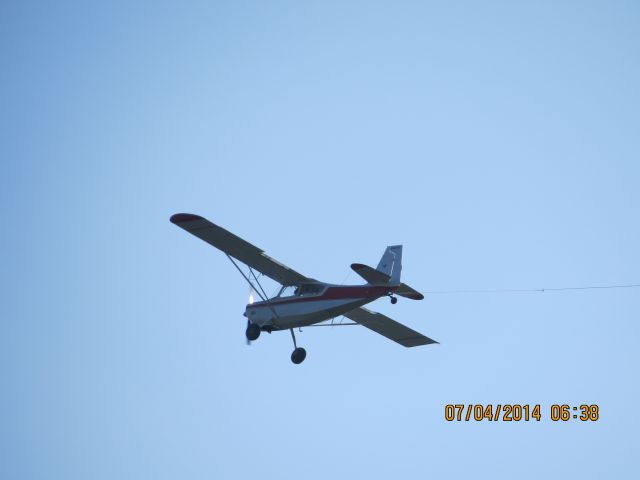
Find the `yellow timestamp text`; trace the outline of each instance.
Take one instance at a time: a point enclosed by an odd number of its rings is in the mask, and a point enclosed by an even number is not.
[[[450,422],[457,421],[474,421],[478,422],[482,421],[497,422],[540,421],[543,417],[543,411],[540,404],[531,405],[527,404],[446,404],[445,409],[445,420]],[[599,406],[595,404],[582,404],[578,406],[573,406],[566,404],[552,404],[549,410],[549,418],[553,421],[559,421],[566,422],[571,420],[590,421],[599,421]]]

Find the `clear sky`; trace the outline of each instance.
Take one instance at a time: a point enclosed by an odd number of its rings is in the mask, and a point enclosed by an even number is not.
[[[243,237],[302,273],[329,282],[359,282],[348,266],[357,261],[375,266],[386,245],[404,244],[403,280],[418,290],[529,288],[640,283],[639,161],[640,9],[634,1],[448,2],[3,2],[0,6],[1,237],[0,368],[0,477],[4,479],[437,478],[638,478],[639,289],[497,294],[431,294],[423,302],[381,300],[369,305],[442,343],[407,350],[361,327],[306,329],[297,337],[309,354],[301,366],[292,365],[289,333],[265,334],[249,348],[244,342],[246,285],[224,255],[169,223],[171,213],[198,213]],[[447,423],[443,417],[447,403],[542,404],[542,422]],[[551,422],[550,404],[599,404],[601,417],[597,423]]]

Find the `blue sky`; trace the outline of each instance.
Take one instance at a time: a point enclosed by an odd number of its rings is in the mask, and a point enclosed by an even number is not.
[[[168,223],[173,212],[195,212],[242,236],[300,272],[328,282],[359,282],[348,266],[354,261],[375,265],[387,244],[404,244],[403,280],[420,291],[640,283],[639,162],[640,63],[637,3],[621,2],[4,2],[0,8],[2,209],[1,396],[0,477],[13,479],[214,478],[425,478],[637,477],[639,290],[632,289],[506,294],[428,295],[423,302],[377,300],[370,306],[440,341],[440,345],[406,350],[363,328],[307,329],[297,336],[309,355],[300,367],[290,363],[291,339],[287,333],[266,334],[248,348],[243,339],[247,286],[224,255]],[[545,418],[539,423],[447,423],[443,407],[449,403],[541,403]],[[602,418],[596,423],[551,423],[547,409],[554,403],[599,404]]]

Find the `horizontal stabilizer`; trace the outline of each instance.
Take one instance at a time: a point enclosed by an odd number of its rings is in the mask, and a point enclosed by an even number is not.
[[[344,314],[344,316],[406,347],[412,347],[437,343],[436,341],[421,334],[400,323],[393,320],[383,314],[360,307]]]
[[[384,284],[388,283],[391,277],[390,276],[371,267],[366,265],[357,263],[352,263],[351,267],[354,271],[370,284]]]
[[[424,295],[405,284],[401,283],[399,287],[395,292],[397,295],[414,300],[420,300],[424,299]]]
[[[371,284],[382,285],[389,283],[391,277],[388,275],[364,264],[355,263],[350,266],[351,268],[366,281]],[[414,300],[420,300],[424,299],[424,295],[404,283],[401,283],[395,293],[400,296]]]

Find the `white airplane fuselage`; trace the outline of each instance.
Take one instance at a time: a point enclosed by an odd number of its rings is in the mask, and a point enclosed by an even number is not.
[[[256,324],[265,330],[279,330],[305,326],[321,322],[336,317],[394,292],[398,286],[388,285],[379,286],[373,285],[343,286],[324,284],[309,284],[300,286],[298,290],[300,293],[292,296],[276,297],[264,301],[248,304],[243,315],[248,318],[250,322]]]

